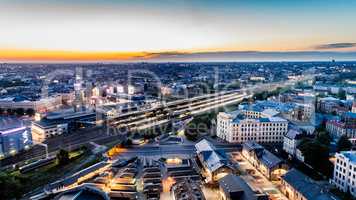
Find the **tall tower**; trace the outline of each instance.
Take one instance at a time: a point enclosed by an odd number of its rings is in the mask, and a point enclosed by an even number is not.
[[[84,110],[83,109],[83,96],[82,87],[83,81],[82,83],[83,75],[83,71],[81,67],[77,67],[76,69],[75,80],[74,85],[75,99],[73,103],[74,109],[75,112]]]

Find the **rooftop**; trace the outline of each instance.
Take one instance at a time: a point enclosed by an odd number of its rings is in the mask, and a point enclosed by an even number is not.
[[[251,200],[264,199],[268,199],[268,196],[265,194],[256,194],[243,179],[238,176],[231,174],[229,174],[218,180],[220,188],[224,191],[224,193],[230,197],[230,199]],[[261,196],[263,196],[266,198],[261,198]]]
[[[222,150],[216,150],[214,146],[209,142],[205,139],[204,139],[195,145],[195,146],[197,153],[202,155],[203,160],[208,169],[212,172],[218,169],[223,166],[227,166],[228,164],[228,160],[224,151]]]
[[[339,154],[341,154],[350,160],[351,162],[356,163],[356,151],[343,151]]]
[[[102,191],[97,188],[85,185],[83,186],[81,186],[65,191],[54,198],[56,200],[108,200],[110,199],[105,192]]]
[[[32,122],[38,125],[43,127],[57,125],[57,124],[68,123],[68,121],[75,120],[83,118],[92,118],[96,117],[96,116],[95,112],[88,111],[85,111],[81,112],[74,112],[56,113],[52,113],[48,115],[39,121],[35,122]]]
[[[302,134],[301,132],[293,129],[291,129],[286,133],[285,137],[289,138],[290,139],[298,139],[298,136]]]
[[[286,182],[305,197],[306,199],[311,200],[335,200],[337,199],[333,197],[327,193],[324,192],[321,187],[317,184],[311,179],[299,171],[295,169],[290,169],[286,174],[282,176],[282,179]]]
[[[269,168],[272,168],[282,163],[282,160],[267,150],[262,147],[262,146],[255,142],[250,141],[243,144],[243,148],[247,150],[248,151],[253,151],[256,155],[259,160],[266,166]]]

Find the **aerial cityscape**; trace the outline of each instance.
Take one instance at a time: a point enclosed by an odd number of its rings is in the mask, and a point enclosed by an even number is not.
[[[104,0],[53,1],[49,0],[2,0],[0,7],[0,200],[28,199],[35,200],[281,200],[356,200],[356,25],[356,0],[248,1],[123,0],[118,1]]]

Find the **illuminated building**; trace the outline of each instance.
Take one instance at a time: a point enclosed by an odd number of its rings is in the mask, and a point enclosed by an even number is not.
[[[232,143],[240,143],[248,141],[265,142],[282,142],[284,134],[287,132],[288,126],[288,121],[282,118],[278,117],[271,117],[270,114],[267,115],[262,112],[244,111],[236,111],[230,113],[220,112],[217,117],[217,136],[220,138]]]
[[[18,152],[23,149],[29,148],[32,144],[31,132],[29,128],[25,126],[19,121],[13,118],[11,118],[5,117],[7,118],[0,117],[1,118],[0,123],[0,157],[4,157]]]
[[[234,170],[229,162],[228,158],[223,150],[216,150],[214,146],[209,142],[204,139],[195,145],[197,155],[204,169],[203,174],[206,178],[206,182],[215,182],[224,176],[229,173],[232,173]]]
[[[62,105],[62,101],[66,94],[62,94],[64,95],[58,95],[45,98],[42,98],[38,100],[32,101],[25,98],[19,97],[11,97],[0,99],[0,108],[5,109],[13,109],[22,108],[26,110],[28,109],[32,109],[36,112],[44,112],[56,109],[57,108]]]
[[[62,192],[55,197],[54,200],[79,200],[83,199],[100,200],[108,200],[110,199],[108,195],[103,191],[95,187],[86,185],[82,185]]]
[[[204,194],[203,193],[199,185],[195,182],[189,179],[186,179],[175,183],[171,188],[171,194],[174,200],[188,200],[186,199],[193,200],[205,200]]]
[[[247,142],[243,144],[242,155],[258,170],[266,177],[271,180],[278,180],[279,177],[283,174],[284,174],[288,167],[283,161],[273,154],[265,149],[260,145],[254,142]]]
[[[290,169],[286,174],[281,177],[281,192],[290,200],[337,200],[337,198],[333,197],[314,181],[313,180],[302,173],[295,169]]]
[[[219,191],[221,198],[221,200],[233,200],[237,199],[242,200],[269,200],[268,195],[264,193],[260,193],[252,190],[252,189],[243,179],[238,176],[231,174],[229,174],[219,180]]]
[[[51,113],[43,118],[39,121],[33,121],[31,126],[32,132],[32,138],[34,142],[40,143],[47,139],[47,138],[71,132],[73,130],[77,129],[81,126],[91,126],[95,125],[96,120],[96,116],[95,112],[87,111],[80,112],[73,112],[55,113]]]

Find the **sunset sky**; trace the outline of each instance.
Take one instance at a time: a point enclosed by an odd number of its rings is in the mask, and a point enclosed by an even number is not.
[[[289,60],[326,60],[331,58],[346,60],[356,60],[356,0],[301,0],[295,1],[273,0],[219,0],[215,1],[205,0],[154,0],[150,1],[130,0],[60,0],[0,0],[0,61],[114,61],[200,61]]]

